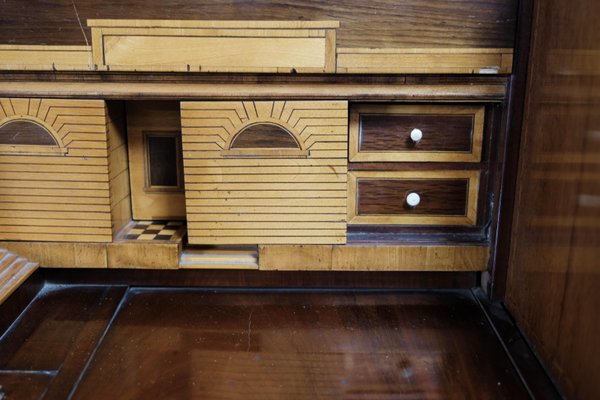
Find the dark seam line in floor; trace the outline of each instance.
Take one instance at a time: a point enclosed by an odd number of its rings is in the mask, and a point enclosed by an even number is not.
[[[95,356],[97,352],[104,340],[106,336],[112,327],[114,322],[120,313],[123,308],[124,304],[129,300],[130,296],[130,290],[131,289],[127,288],[109,320],[106,325],[106,326],[95,345],[93,350],[90,353],[79,375],[73,384],[69,393],[66,400],[71,400],[77,389]],[[124,285],[116,285],[119,286],[126,286]]]
[[[192,291],[205,292],[238,293],[255,293],[259,292],[272,293],[304,293],[342,293],[349,292],[367,294],[375,294],[379,293],[386,294],[397,293],[408,294],[412,293],[419,294],[433,293],[438,294],[444,293],[451,294],[462,294],[468,296],[472,295],[471,289],[423,289],[401,288],[320,288],[307,287],[305,288],[299,287],[285,288],[263,287],[258,287],[200,286],[189,287],[181,286],[168,287],[150,286],[130,286],[128,292],[134,293],[155,292],[165,292],[169,291],[178,292],[194,292]]]
[[[535,400],[535,397],[521,372],[521,371],[501,336],[499,332],[494,324],[492,319],[478,297],[476,291],[476,289],[472,289],[471,292],[474,299],[481,311],[499,343],[510,362],[514,370],[523,386],[531,399]]]

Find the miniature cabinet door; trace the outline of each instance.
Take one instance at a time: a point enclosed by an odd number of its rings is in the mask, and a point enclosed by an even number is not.
[[[243,101],[215,102],[185,102],[181,103],[183,157],[189,244],[342,244],[346,241],[347,155],[348,134],[347,101]]]

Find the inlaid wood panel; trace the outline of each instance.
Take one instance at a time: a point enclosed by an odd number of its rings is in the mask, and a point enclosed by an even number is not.
[[[360,104],[352,107],[350,118],[350,161],[358,162],[365,161],[416,161],[439,162],[480,162],[483,137],[484,106],[395,105],[374,105]],[[416,141],[411,138],[411,132],[415,129],[421,130],[422,138]]]
[[[99,69],[111,70],[225,72],[335,72],[335,30],[340,24],[336,21],[213,21],[168,20],[88,20],[88,26],[92,26],[92,42],[93,60]]]
[[[346,225],[347,153],[347,101],[247,101],[229,102],[183,102],[181,106],[188,233],[190,244],[246,244],[345,243]],[[297,149],[265,147],[247,147],[232,153],[231,144],[235,142],[236,134],[248,126],[261,122],[275,124],[293,136],[298,145]]]
[[[413,225],[474,225],[477,217],[477,201],[479,186],[479,171],[353,171],[349,173],[348,224],[390,224]],[[414,192],[420,197],[418,205],[414,206],[409,205],[408,196]]]
[[[26,98],[0,98],[0,125],[9,120],[21,119],[34,122],[42,126],[54,137],[57,145],[4,145],[0,150],[0,240],[29,240],[85,242],[103,242],[112,240],[112,227],[110,194],[106,107],[104,102],[99,100],[61,100]]]

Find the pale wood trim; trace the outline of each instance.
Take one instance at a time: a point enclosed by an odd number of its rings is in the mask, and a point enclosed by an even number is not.
[[[509,48],[337,48],[337,73],[402,73],[406,74],[421,73],[480,74],[510,74],[512,70],[512,59],[513,49]]]
[[[38,263],[30,261],[27,259],[14,254],[6,249],[0,247],[0,304],[2,304],[24,281],[36,271],[38,267]]]
[[[334,100],[379,100],[392,101],[399,100],[422,101],[473,101],[476,97],[478,102],[487,101],[503,101],[506,96],[506,84],[454,85],[420,85],[400,84],[396,85],[346,84],[221,84],[189,83],[133,83],[111,82],[82,82],[0,81],[0,93],[7,97],[16,97],[39,96],[65,98],[75,97],[80,98],[96,98],[115,99],[129,98],[136,99],[165,99],[194,100],[198,98],[209,98],[213,100],[264,100],[271,99],[280,100],[290,98],[301,100],[327,99]]]
[[[269,20],[179,20],[147,20],[115,19],[87,19],[87,26],[92,27],[132,27],[169,28],[235,28],[258,29],[272,28],[273,29],[332,29],[340,27],[340,22],[331,20],[309,21],[299,21],[295,20],[291,21]]]
[[[395,162],[399,161],[408,162],[480,162],[482,149],[483,139],[485,106],[455,105],[418,105],[414,106],[406,105],[381,105],[361,104],[352,106],[350,113],[349,136],[349,161],[354,162]],[[473,115],[472,147],[470,152],[442,151],[421,151],[417,149],[381,151],[360,151],[360,114],[389,114],[430,115]]]
[[[278,149],[274,148],[268,149],[261,149],[249,148],[247,149],[230,149],[221,151],[221,155],[224,157],[258,158],[262,159],[265,158],[305,158],[309,156],[309,150],[289,149]]]
[[[320,245],[259,245],[259,270],[282,270],[371,271],[482,271],[486,269],[491,251],[487,245],[406,245],[348,245],[342,246]]]
[[[0,242],[0,246],[22,255],[39,263],[41,267],[62,268],[107,268],[106,251],[106,243],[85,243],[51,242],[30,242],[20,241],[18,242]]]
[[[479,181],[480,171],[444,170],[441,171],[348,171],[348,224],[407,225],[475,225],[477,219],[478,203]],[[358,179],[455,179],[465,178],[469,180],[466,210],[465,216],[421,215],[372,215],[364,216],[358,215],[358,194],[357,189]]]
[[[88,46],[53,46],[31,45],[0,45],[0,70],[30,70],[47,71],[86,71],[93,70],[92,59],[92,47]]]

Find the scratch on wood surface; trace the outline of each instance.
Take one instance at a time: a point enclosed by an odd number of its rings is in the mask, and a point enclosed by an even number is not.
[[[76,7],[75,2],[76,1],[72,0],[72,4],[77,18],[79,24],[86,43],[86,46],[89,46],[89,43],[84,29],[82,25],[81,20]]]

